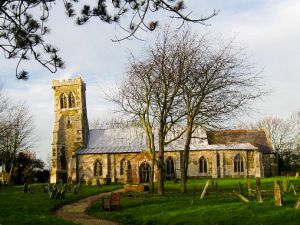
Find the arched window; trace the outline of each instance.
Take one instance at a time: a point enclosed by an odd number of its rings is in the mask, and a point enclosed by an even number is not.
[[[97,160],[96,160],[94,164],[94,176],[102,176],[102,165],[101,161]]]
[[[132,180],[132,175],[131,164],[129,160],[127,162],[127,181],[129,184]]]
[[[122,159],[120,162],[120,175],[124,175],[124,171],[125,159]]]
[[[76,106],[76,101],[75,96],[73,92],[72,91],[69,95],[69,108],[75,108]]]
[[[140,181],[140,183],[148,183],[150,181],[150,177],[151,169],[149,164],[145,162],[144,162],[140,165],[139,169]]]
[[[66,94],[62,93],[60,96],[60,108],[63,109],[67,108],[67,98]]]
[[[166,161],[166,179],[170,179],[174,178],[175,172],[174,165],[174,161],[172,157],[168,157]]]
[[[199,172],[202,173],[207,173],[207,160],[202,156],[199,160]]]
[[[239,172],[244,172],[244,165],[243,158],[239,155],[241,154],[237,154],[234,158],[234,172],[241,173]]]

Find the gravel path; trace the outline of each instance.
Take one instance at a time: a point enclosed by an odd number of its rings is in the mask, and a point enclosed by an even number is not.
[[[117,223],[116,222],[99,219],[91,216],[86,213],[86,211],[90,206],[101,198],[101,197],[108,196],[112,193],[110,192],[106,192],[79,200],[79,201],[66,205],[58,209],[55,213],[57,216],[62,218],[66,220],[85,225],[121,225]],[[121,192],[124,190],[120,189],[115,191],[119,192]]]

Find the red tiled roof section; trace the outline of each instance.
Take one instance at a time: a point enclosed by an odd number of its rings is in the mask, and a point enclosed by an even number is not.
[[[269,139],[265,130],[259,129],[257,130],[228,130],[212,131],[208,131],[207,133],[208,143],[211,144],[222,144],[243,143],[249,143],[259,148],[262,153],[272,153],[273,151],[272,145],[270,140]]]

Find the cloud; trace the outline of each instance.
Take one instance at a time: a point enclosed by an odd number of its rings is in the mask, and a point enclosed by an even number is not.
[[[25,67],[32,73],[29,82],[17,81],[14,76],[15,70],[15,63],[1,58],[0,65],[0,78],[10,95],[17,101],[25,100],[33,115],[39,137],[37,147],[40,156],[46,159],[46,155],[51,149],[53,122],[53,92],[51,88],[51,80],[73,78],[80,75],[87,84],[87,108],[89,119],[98,118],[105,120],[110,118],[114,107],[104,99],[104,93],[110,91],[121,78],[125,70],[128,57],[131,52],[136,55],[141,55],[144,46],[154,41],[156,33],[139,33],[141,37],[149,42],[133,40],[116,43],[110,41],[116,34],[120,34],[120,30],[113,25],[105,24],[96,20],[90,22],[86,25],[81,27],[75,25],[73,20],[66,17],[61,3],[57,3],[51,11],[49,22],[51,33],[47,38],[50,43],[54,43],[60,50],[61,55],[66,63],[66,69],[53,74],[34,62],[28,62]],[[226,39],[232,37],[237,33],[237,41],[247,47],[246,51],[251,57],[251,61],[255,63],[258,69],[264,68],[263,75],[268,88],[274,90],[271,94],[255,104],[255,108],[261,113],[253,114],[255,118],[264,116],[269,114],[281,116],[286,116],[300,109],[300,101],[296,99],[299,94],[299,86],[300,76],[298,70],[300,50],[300,2],[296,0],[255,0],[251,1],[247,0],[220,0],[212,1],[208,0],[198,1],[187,1],[187,10],[192,9],[192,15],[196,17],[208,15],[215,9],[221,9],[220,14],[209,21],[212,26],[192,25],[193,29],[200,33],[209,32],[216,36],[221,36]],[[160,22],[161,26],[169,21],[166,16],[159,15],[159,18],[165,18]],[[178,25],[178,21],[172,22]]]

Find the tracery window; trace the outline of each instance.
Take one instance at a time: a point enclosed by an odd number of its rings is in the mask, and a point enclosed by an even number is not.
[[[67,98],[66,94],[62,93],[60,96],[60,108],[63,109],[67,108]]]
[[[75,108],[76,106],[76,101],[75,96],[73,92],[72,91],[69,95],[69,108]]]
[[[207,160],[202,156],[199,160],[199,172],[202,173],[207,173]]]
[[[244,163],[243,158],[239,155],[241,154],[237,154],[234,158],[234,172],[241,173],[239,172],[244,172]]]

